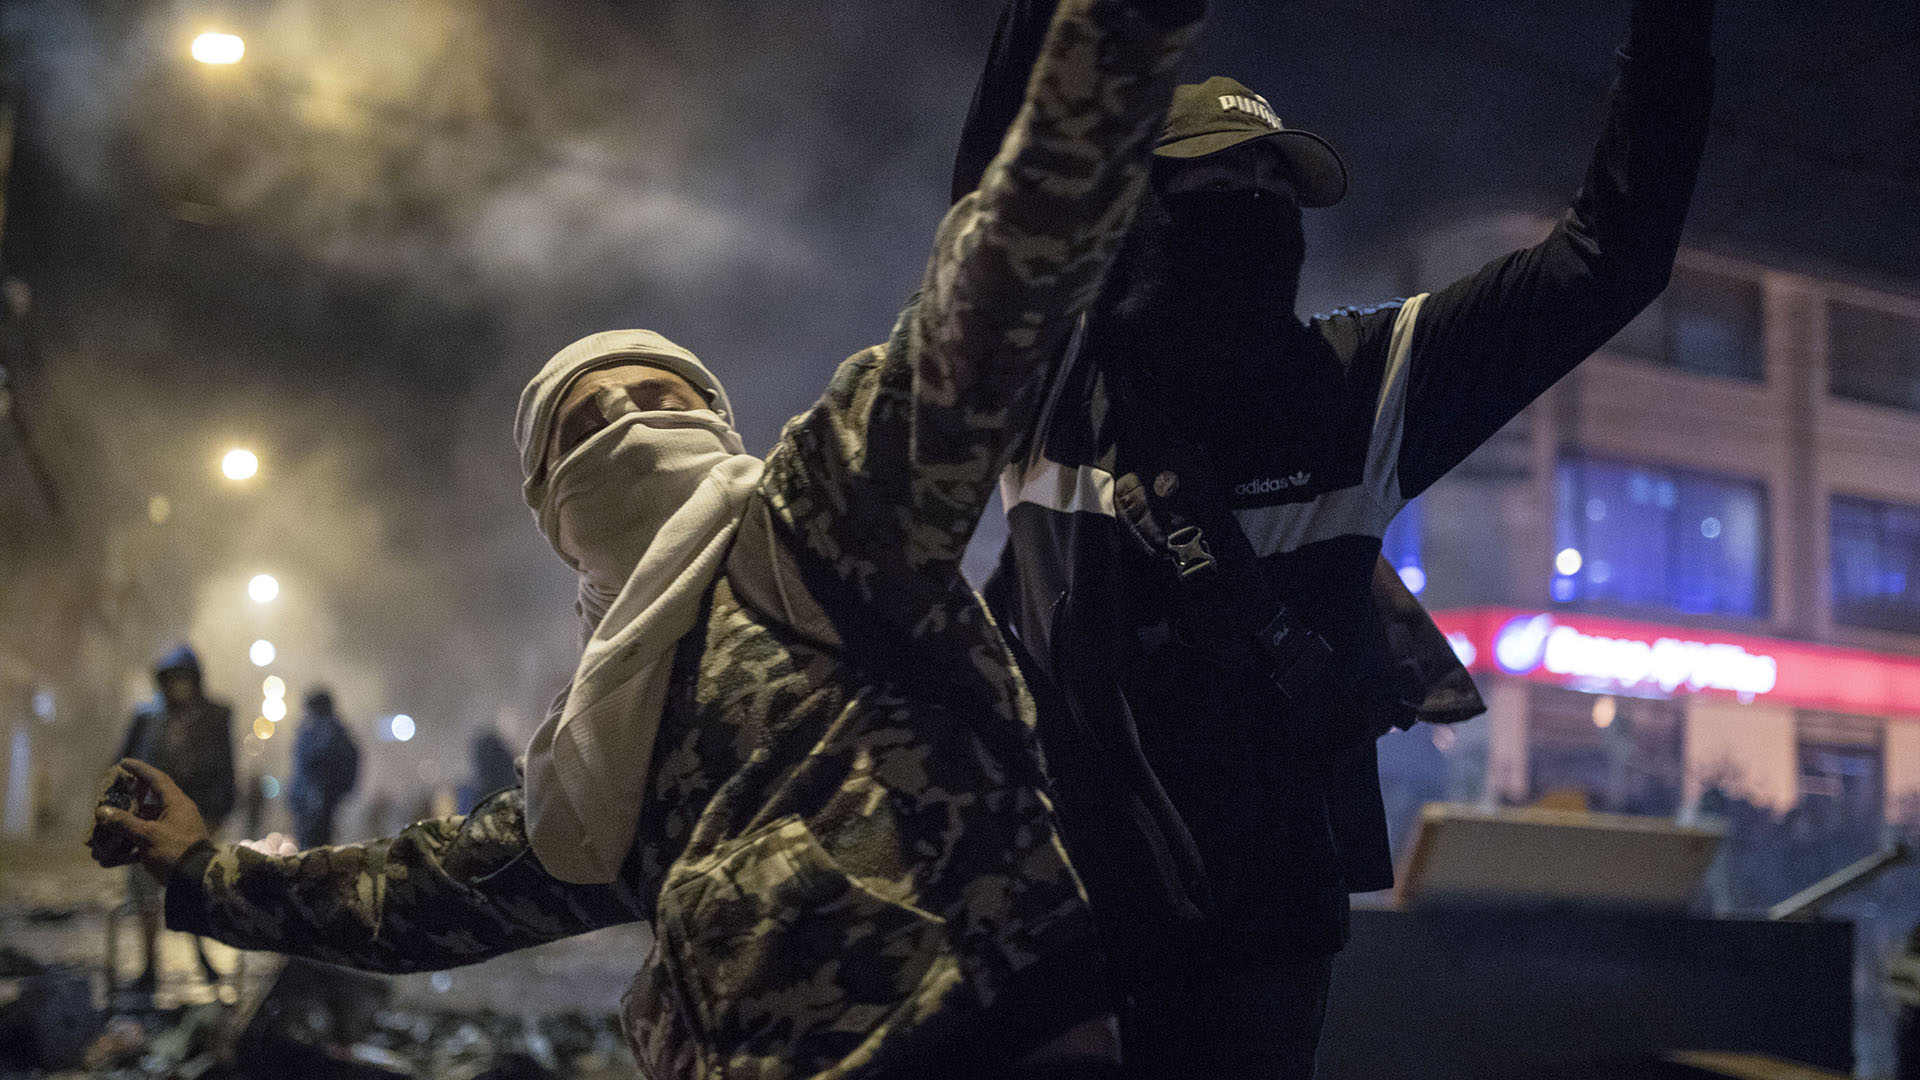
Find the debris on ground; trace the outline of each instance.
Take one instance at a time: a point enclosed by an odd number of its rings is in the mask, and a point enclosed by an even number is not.
[[[40,963],[15,949],[0,949],[0,971],[21,973],[0,978],[0,1080],[286,1080],[608,1080],[634,1077],[636,1070],[614,1015],[576,1013],[531,1018],[486,1010],[434,1011],[393,1005],[389,979],[302,960],[276,961],[231,1004],[217,1001],[160,1009],[147,996],[134,1006],[122,995],[112,1016],[95,1008],[92,980],[85,971]]]
[[[62,965],[42,965],[15,950],[6,950],[6,970],[22,973],[0,978],[0,1069],[72,1069],[82,1066],[85,1052],[104,1026],[107,1017],[94,1006],[91,978],[85,971]]]

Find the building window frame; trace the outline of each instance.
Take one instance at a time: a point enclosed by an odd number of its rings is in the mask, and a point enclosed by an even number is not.
[[[1554,564],[1551,568],[1551,598],[1556,604],[1579,608],[1651,612],[1760,622],[1771,618],[1774,610],[1772,561],[1773,543],[1769,488],[1765,477],[1743,475],[1654,460],[1643,460],[1568,448],[1559,453],[1555,466]],[[1609,565],[1593,545],[1591,527],[1597,521],[1587,483],[1590,467],[1621,469],[1633,474],[1630,484],[1645,474],[1651,482],[1666,481],[1672,504],[1660,503],[1662,510],[1674,511],[1665,525],[1662,580],[1659,600],[1621,599],[1602,588],[1611,577]],[[1695,526],[1678,515],[1681,485],[1688,482],[1745,490],[1753,497],[1753,521],[1758,533],[1752,564],[1751,604],[1745,607],[1720,604],[1690,605],[1685,602],[1685,584],[1675,567],[1686,562],[1684,555],[1691,536],[1682,537],[1682,531]],[[1576,555],[1569,561],[1568,548]],[[1718,539],[1718,532],[1705,538]]]
[[[1832,812],[1827,816],[1834,822],[1856,823],[1876,828],[1887,818],[1886,719],[1814,710],[1797,710],[1795,720],[1797,804],[1806,805],[1813,799],[1827,800]]]
[[[1667,289],[1610,341],[1609,352],[1692,376],[1758,385],[1766,384],[1766,292],[1763,282],[1752,275],[1682,262],[1676,265]],[[1740,299],[1751,308],[1733,314],[1733,318],[1716,320],[1710,316],[1710,304],[1692,303],[1717,288],[1732,287],[1751,294]],[[1689,362],[1689,357],[1710,355],[1715,337],[1724,345],[1732,338],[1730,363]],[[1715,330],[1736,327],[1733,335],[1715,334]],[[1688,348],[1688,337],[1699,343],[1697,348]]]
[[[1825,297],[1827,360],[1826,392],[1831,399],[1915,413],[1920,411],[1920,314],[1851,293]],[[1845,363],[1854,351],[1847,346],[1857,343],[1878,354],[1877,359],[1891,362],[1892,370]]]
[[[1828,581],[1828,614],[1835,626],[1920,635],[1920,504],[1832,490],[1827,499]],[[1849,602],[1849,597],[1865,591],[1846,588],[1843,563],[1846,540],[1836,532],[1842,524],[1843,509],[1871,517],[1873,567],[1853,568],[1854,573],[1897,574],[1898,578],[1866,598]],[[1888,534],[1895,518],[1914,518],[1904,544],[1890,544]],[[1902,560],[1888,551],[1892,547],[1904,547],[1909,553],[1902,568],[1890,565]],[[1912,597],[1903,611],[1896,610],[1902,597]],[[1882,598],[1877,604],[1872,597]]]

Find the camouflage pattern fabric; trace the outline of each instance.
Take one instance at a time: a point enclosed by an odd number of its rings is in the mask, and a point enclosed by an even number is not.
[[[657,941],[622,1009],[641,1066],[650,1076],[779,1078],[932,1075],[937,1059],[1006,1060],[1107,1009],[1092,921],[1054,825],[1032,729],[1034,713],[1002,639],[959,572],[960,559],[1016,434],[1031,421],[1050,359],[1101,281],[1146,175],[1147,153],[1200,7],[1194,0],[1092,0],[1063,4],[1020,119],[982,185],[944,220],[924,282],[887,342],[845,361],[821,400],[787,426],[700,626],[681,641],[634,850],[616,883],[572,886],[546,875],[527,847],[519,791],[497,794],[467,817],[420,822],[393,839],[274,858],[236,847],[201,846],[174,873],[168,923],[235,944],[390,972],[444,968],[623,921],[652,920]]]

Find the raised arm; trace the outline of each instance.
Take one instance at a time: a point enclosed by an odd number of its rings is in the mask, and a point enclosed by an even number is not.
[[[1007,0],[999,19],[989,53],[963,126],[951,180],[951,201],[956,202],[977,188],[1018,114],[1029,81],[1060,0]]]
[[[1413,326],[1400,471],[1401,493],[1409,499],[1427,487],[1621,329],[1665,288],[1674,260],[1706,135],[1714,66],[1709,47],[1714,0],[1634,0],[1628,41],[1620,52],[1620,73],[1609,99],[1605,125],[1583,185],[1562,219],[1543,242],[1508,255],[1425,299]]]
[[[1029,420],[1050,361],[1101,283],[1147,175],[1148,154],[1185,49],[1196,36],[1204,0],[1064,0],[1046,37],[1019,112],[978,188],[951,210],[943,222],[919,291],[903,312],[889,341],[844,363],[820,403],[790,424],[762,482],[771,509],[882,617],[919,619],[927,587],[945,590],[958,580],[959,562],[1016,432]]]
[[[405,972],[443,969],[478,962],[515,950],[647,917],[647,909],[621,880],[606,885],[571,885],[550,877],[531,854],[525,834],[521,791],[516,788],[496,794],[466,816],[419,821],[393,837],[366,843],[317,848],[286,856],[270,856],[245,847],[201,841],[187,850],[168,877],[166,915],[168,927],[215,938],[237,948],[279,952],[372,971]]]

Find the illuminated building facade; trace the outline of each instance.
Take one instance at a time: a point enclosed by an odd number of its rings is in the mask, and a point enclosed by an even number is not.
[[[1712,788],[1782,814],[1808,804],[1850,822],[1920,826],[1920,297],[1688,251],[1661,301],[1416,505],[1388,541],[1388,555],[1436,612],[1488,692],[1489,715],[1476,730],[1440,736],[1444,751],[1484,757],[1482,798],[1521,803],[1571,788],[1597,809],[1657,814],[1688,813]],[[1539,223],[1514,219],[1479,230],[1493,249]]]

